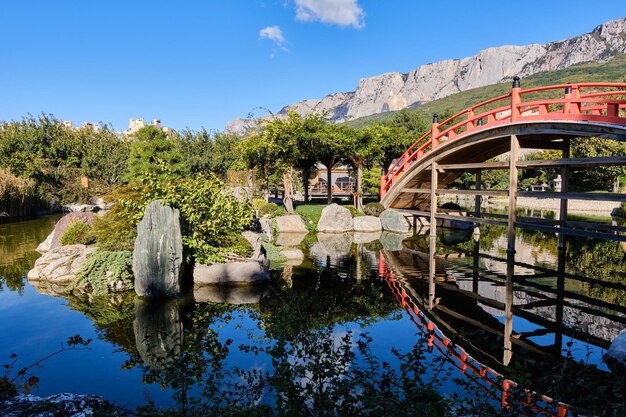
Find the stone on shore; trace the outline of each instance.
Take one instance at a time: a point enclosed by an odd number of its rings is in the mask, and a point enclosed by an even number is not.
[[[47,281],[58,284],[72,282],[76,274],[82,265],[95,250],[95,248],[80,244],[72,245],[60,246],[49,251],[37,260],[33,269],[28,272],[28,279],[34,281]]]
[[[172,297],[181,293],[183,285],[183,252],[181,219],[179,210],[164,205],[162,200],[157,200],[152,202],[146,207],[143,218],[138,226],[133,255],[133,270],[135,278],[135,291],[139,296],[152,297]]]
[[[407,233],[411,231],[411,226],[403,214],[397,211],[388,209],[383,211],[379,217],[383,230],[391,232],[402,233]]]
[[[278,217],[275,219],[277,228],[279,233],[306,233],[308,232],[304,223],[302,219],[299,215],[295,214],[293,215],[287,215]]]
[[[353,226],[355,232],[379,232],[382,230],[382,226],[381,222],[379,218],[374,216],[358,216],[353,219]]]
[[[49,252],[47,251],[61,246],[61,239],[63,235],[72,224],[76,222],[81,222],[90,225],[93,223],[96,215],[92,212],[71,212],[60,219],[55,225],[53,230],[43,242],[38,246],[36,250],[41,253]]]
[[[353,221],[351,213],[348,209],[337,204],[333,203],[325,207],[322,212],[320,219],[318,222],[317,228],[319,232],[340,233],[353,230]]]

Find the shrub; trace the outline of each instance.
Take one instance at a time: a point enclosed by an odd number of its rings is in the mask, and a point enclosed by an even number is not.
[[[348,210],[350,211],[352,218],[362,216],[365,214],[363,212],[359,211],[356,207],[352,206],[347,206]]]
[[[279,210],[279,206],[275,203],[266,203],[262,205],[261,205],[257,211],[259,217],[269,216],[271,217]]]
[[[365,205],[363,211],[366,215],[374,216],[379,217],[381,213],[385,210],[385,207],[380,203],[376,202],[372,202]]]
[[[64,233],[61,238],[61,245],[67,245],[80,244],[89,245],[95,243],[96,239],[93,230],[91,226],[81,221],[76,221],[71,223]]]
[[[622,202],[616,211],[617,216],[620,217],[626,218],[626,202]]]
[[[74,289],[90,289],[93,295],[105,295],[114,292],[130,290],[134,288],[134,277],[132,271],[132,264],[133,254],[129,251],[96,251],[81,267],[77,273],[74,281],[68,288],[70,291]]]

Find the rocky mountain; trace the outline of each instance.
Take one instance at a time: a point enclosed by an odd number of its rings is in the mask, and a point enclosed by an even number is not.
[[[398,110],[438,99],[466,90],[511,80],[515,76],[525,77],[537,73],[565,68],[573,65],[591,62],[606,62],[616,55],[626,52],[626,17],[597,26],[592,32],[564,40],[543,44],[534,44],[523,46],[503,46],[485,49],[468,58],[442,61],[423,65],[408,73],[392,72],[361,79],[355,92],[333,93],[321,99],[309,99],[285,107],[276,114],[263,117],[283,117],[292,110],[304,116],[313,112],[326,115],[332,122],[341,122],[379,113]],[[242,135],[257,125],[256,119],[237,119],[227,124],[225,131]]]

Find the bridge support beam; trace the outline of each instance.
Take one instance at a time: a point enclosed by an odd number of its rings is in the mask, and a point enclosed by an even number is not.
[[[507,234],[508,238],[507,253],[515,253],[515,224],[517,219],[516,208],[517,210],[518,176],[518,169],[517,165],[519,157],[520,144],[517,135],[512,135],[511,138],[510,152],[509,169],[510,176],[509,193],[508,228],[508,232]]]
[[[481,214],[481,196],[477,193],[475,197],[474,217],[478,218]],[[475,188],[477,192],[480,192],[482,179],[482,170],[478,169],[475,174],[475,179],[476,181]],[[474,234],[480,234],[479,223],[474,223]]]
[[[438,176],[438,168],[437,163],[433,161],[431,165],[431,187],[430,191],[431,195],[430,210],[430,236],[435,238],[436,234],[436,225],[437,203],[437,198]]]

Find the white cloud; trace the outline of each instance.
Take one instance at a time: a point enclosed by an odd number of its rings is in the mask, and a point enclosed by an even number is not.
[[[343,27],[352,26],[358,29],[365,27],[364,19],[365,15],[364,11],[358,4],[358,0],[295,0],[296,8],[296,20],[303,21],[320,21],[324,23],[335,24]]]
[[[282,50],[287,52],[288,50],[285,45],[287,41],[282,31],[279,26],[268,26],[268,27],[261,29],[259,33],[260,39],[268,39],[274,42]]]

